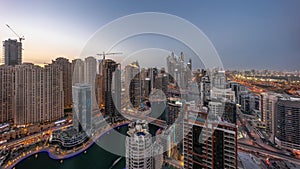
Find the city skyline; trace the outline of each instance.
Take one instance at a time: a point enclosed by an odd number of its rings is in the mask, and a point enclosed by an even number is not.
[[[293,0],[286,2],[278,0],[244,2],[236,0],[214,2],[192,0],[187,2],[167,0],[140,1],[136,0],[113,1],[89,1],[50,0],[41,2],[36,0],[22,1],[0,1],[0,39],[2,43],[0,61],[0,168],[7,169],[54,169],[100,169],[224,169],[300,169],[300,163],[300,42],[299,1]]]
[[[101,27],[109,22],[122,16],[140,12],[148,12],[152,11],[172,14],[186,19],[201,29],[208,37],[212,42],[217,50],[224,65],[225,69],[256,69],[287,70],[292,71],[298,69],[299,65],[297,61],[299,58],[299,40],[296,38],[300,29],[300,25],[297,21],[298,11],[296,11],[300,3],[296,1],[282,2],[278,1],[266,2],[247,3],[234,1],[214,3],[215,2],[194,2],[186,3],[180,2],[174,3],[170,1],[159,2],[154,0],[154,3],[133,1],[135,3],[125,2],[95,2],[91,1],[87,2],[59,2],[51,1],[43,3],[33,1],[29,2],[6,1],[1,3],[1,7],[0,28],[1,32],[0,37],[2,41],[9,38],[14,39],[18,38],[7,28],[5,24],[9,24],[19,35],[24,35],[26,40],[23,43],[23,61],[39,64],[49,63],[53,58],[64,57],[71,59],[78,58],[82,48],[90,37]],[[192,52],[186,50],[184,46],[173,40],[155,36],[147,35],[143,37],[132,38],[115,48],[118,49],[127,49],[123,51],[125,56],[136,50],[142,49],[146,46],[156,47],[159,46],[165,49],[177,53],[184,51],[187,57],[194,57]],[[167,42],[171,45],[164,45],[163,42]],[[31,10],[34,5],[36,10]],[[157,39],[160,43],[156,44]],[[101,46],[98,51],[101,52]]]

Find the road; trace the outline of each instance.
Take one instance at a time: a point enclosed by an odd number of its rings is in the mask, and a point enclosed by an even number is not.
[[[254,152],[252,153],[258,153],[267,156],[271,157],[288,161],[292,163],[294,163],[300,165],[300,159],[298,159],[295,157],[289,156],[291,155],[286,155],[286,154],[273,151],[256,147],[254,146],[238,142],[238,148],[242,150]]]

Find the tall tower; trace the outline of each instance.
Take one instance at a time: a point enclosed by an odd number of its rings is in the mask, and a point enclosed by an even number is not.
[[[219,121],[207,121],[208,114],[206,109],[200,109],[194,106],[187,106],[187,112],[184,117],[184,138],[183,142],[184,146],[184,168],[189,169],[200,168],[198,169],[207,168],[215,169],[224,168],[237,169],[238,166],[237,161],[237,130],[236,125],[229,123]]]
[[[53,64],[57,64],[59,65],[61,70],[62,70],[63,76],[63,82],[64,100],[64,107],[66,108],[71,106],[72,104],[72,68],[71,64],[68,59],[60,57],[53,61],[52,60]]]
[[[92,96],[91,92],[92,86],[89,84],[82,84],[78,83],[74,85],[73,85],[72,89],[73,89],[72,93],[73,97],[73,110],[74,108],[73,115],[73,126],[77,131],[81,131],[83,129],[88,133],[86,134],[90,134],[92,127],[92,107],[91,102]]]
[[[148,123],[146,121],[138,120],[129,124],[129,128],[127,133],[128,135],[126,138],[126,168],[129,169],[152,169],[153,167],[153,161],[152,156],[153,154],[152,137],[149,131]]]
[[[264,125],[265,125],[266,132],[270,137],[270,141],[274,142],[275,126],[276,107],[277,100],[281,97],[280,94],[274,93],[261,93],[261,120],[263,124]]]
[[[73,59],[71,64],[72,70],[72,85],[76,84],[77,83],[84,83],[84,62],[80,59],[75,59],[74,61]]]
[[[295,149],[300,151],[300,99],[298,98],[286,97],[288,98],[280,98],[277,103],[276,110],[277,108],[275,125],[276,127],[275,142],[282,147],[291,150]]]
[[[0,123],[4,123],[9,122],[13,120],[14,102],[14,77],[15,79],[14,71],[14,67],[10,66],[2,65],[0,67],[0,106]]]
[[[59,119],[63,117],[64,113],[63,106],[64,103],[63,98],[63,93],[62,72],[59,66],[54,64],[47,65],[43,68],[29,63],[25,64],[14,66],[15,72],[15,109],[14,120],[15,124],[19,125],[34,124],[44,122],[51,122]]]
[[[137,61],[130,64],[125,67],[125,90],[129,90],[127,91],[126,92],[127,96],[126,96],[133,106],[134,107],[138,107],[140,104],[142,92],[141,91],[141,78],[140,67]]]
[[[5,66],[6,65],[12,65],[10,66],[20,65],[22,62],[22,43],[17,41],[17,40],[8,39],[8,40],[3,41],[4,55]]]
[[[100,80],[100,93],[101,99],[100,97],[100,102],[104,107],[104,109],[105,115],[110,117],[111,121],[114,121],[118,114],[116,106],[120,106],[120,104],[118,98],[120,96],[118,92],[120,92],[121,88],[120,64],[110,59],[103,59],[100,64],[99,66]],[[115,101],[117,102],[119,103],[115,103]]]
[[[96,86],[95,87],[96,82],[97,64],[97,60],[93,57],[90,56],[90,57],[85,58],[84,65],[84,83],[86,83],[91,85],[92,106],[92,110],[95,111],[99,108],[98,107],[96,99],[96,94],[95,90]]]

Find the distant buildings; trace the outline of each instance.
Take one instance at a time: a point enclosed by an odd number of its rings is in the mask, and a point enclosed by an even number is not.
[[[200,87],[200,99],[201,105],[206,106],[208,106],[208,103],[211,99],[211,87],[210,82],[211,84],[209,76],[205,76],[201,78]]]
[[[150,133],[149,132],[148,123],[145,121],[138,120],[129,124],[129,128],[127,133],[128,135],[126,138],[126,169],[152,169],[153,167],[153,152],[152,137]]]
[[[276,111],[275,122],[275,131],[276,129],[275,137],[275,141],[280,147],[285,148],[290,150],[297,149],[295,150],[300,150],[300,99],[298,98],[286,97],[288,98],[282,98],[278,99],[278,101],[276,105],[277,113]]]
[[[183,52],[181,52],[179,58],[176,58],[173,52],[171,55],[167,57],[167,63],[166,68],[167,72],[174,80],[178,85],[180,88],[185,89],[188,87],[188,83],[191,79],[191,70],[192,66],[191,59],[185,66],[184,60],[184,56]]]
[[[141,79],[140,68],[138,63],[137,61],[125,66],[125,82],[126,98],[128,98],[133,107],[135,107],[135,108],[139,106],[141,102],[142,93],[141,88],[142,88]]]
[[[17,40],[8,39],[8,40],[3,41],[4,57],[5,65],[9,65],[13,66],[22,64],[22,43],[17,41]]]
[[[91,90],[92,92],[92,86],[89,84],[82,84],[78,83],[74,85],[73,84],[72,90],[73,88],[73,126],[79,133],[83,129],[85,130],[87,134],[90,134],[90,132],[92,128],[92,95]]]

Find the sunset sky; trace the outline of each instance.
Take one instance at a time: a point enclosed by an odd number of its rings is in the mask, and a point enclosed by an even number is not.
[[[247,1],[232,0],[222,1],[201,1],[197,0],[191,1],[157,0],[146,1],[136,0],[126,0],[118,1],[114,0],[106,1],[79,1],[53,0],[44,1],[32,0],[21,1],[11,0],[0,0],[0,40],[2,41],[9,38],[16,39],[15,35],[7,28],[5,24],[9,24],[19,35],[24,35],[26,39],[23,44],[23,62],[33,62],[39,64],[46,63],[60,56],[66,57],[71,59],[77,58],[88,39],[102,26],[120,17],[139,12],[160,12],[172,14],[188,20],[204,32],[212,42],[217,50],[226,69],[246,69],[250,68],[265,69],[290,70],[300,70],[300,1],[296,0],[279,1],[275,0],[267,0],[263,1],[259,0]],[[148,47],[157,47],[155,41],[158,37],[151,36],[148,40],[144,38],[140,38],[132,39],[128,48],[134,49],[133,45],[143,43]],[[178,47],[175,44],[173,51],[179,53],[185,47]],[[163,49],[172,50],[171,46],[160,44]],[[161,41],[168,41],[165,38]],[[186,52],[188,56],[190,52]]]

